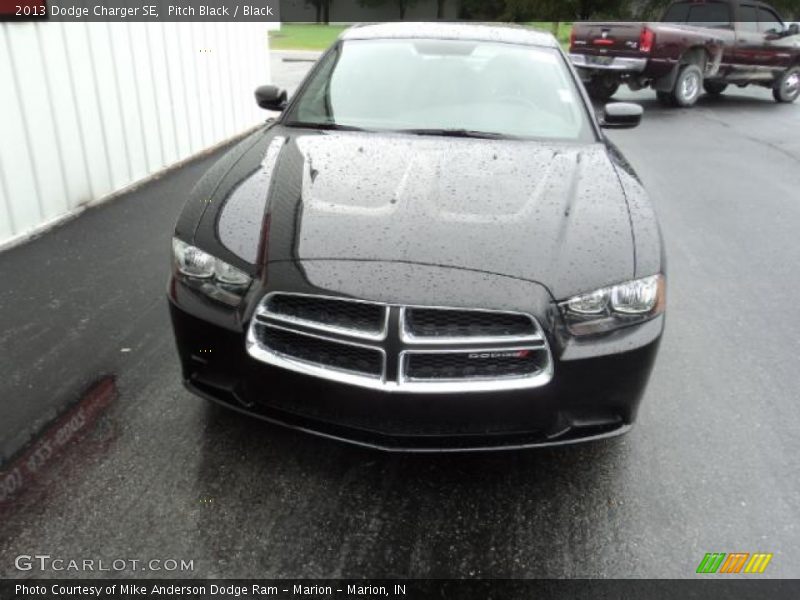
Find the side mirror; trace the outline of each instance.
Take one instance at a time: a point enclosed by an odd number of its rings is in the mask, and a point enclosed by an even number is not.
[[[281,111],[286,107],[288,96],[286,90],[281,89],[276,86],[270,85],[264,85],[258,87],[255,91],[255,96],[258,106],[264,109],[276,111]]]
[[[792,36],[800,34],[800,24],[796,23],[791,23],[788,27],[786,31],[786,36]]]
[[[604,107],[600,123],[602,128],[611,129],[628,129],[637,127],[640,123],[644,112],[642,107],[639,104],[618,102],[607,104]]]

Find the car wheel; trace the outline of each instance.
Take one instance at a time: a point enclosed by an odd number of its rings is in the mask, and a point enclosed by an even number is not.
[[[615,95],[620,86],[618,82],[609,79],[605,77],[594,77],[586,85],[587,92],[592,100],[599,102],[605,102]]]
[[[703,87],[706,93],[712,96],[718,97],[718,96],[722,95],[727,88],[729,84],[716,82],[707,81],[703,83]]]
[[[800,67],[796,67],[790,69],[785,72],[773,90],[773,95],[776,101],[780,103],[793,103],[800,95]]]
[[[672,92],[672,98],[675,105],[684,108],[692,107],[700,97],[703,86],[703,72],[697,65],[692,64],[682,67]]]

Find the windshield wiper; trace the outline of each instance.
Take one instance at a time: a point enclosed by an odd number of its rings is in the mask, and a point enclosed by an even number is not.
[[[492,139],[507,139],[511,137],[500,133],[455,128],[451,129],[445,128],[418,128],[416,129],[406,129],[398,130],[398,132],[416,135],[426,135],[448,137],[469,138]]]
[[[387,132],[402,133],[417,135],[426,135],[448,137],[489,139],[511,139],[514,137],[498,133],[458,128],[413,128],[415,129],[382,130]],[[291,127],[325,130],[344,131],[356,131],[360,132],[373,131],[383,131],[381,130],[372,130],[360,127],[335,123],[325,122],[320,123],[300,121],[289,121],[284,125]]]
[[[366,129],[354,126],[332,123],[320,123],[297,121],[291,121],[284,124],[289,127],[306,128],[324,130],[349,131],[367,131]]]

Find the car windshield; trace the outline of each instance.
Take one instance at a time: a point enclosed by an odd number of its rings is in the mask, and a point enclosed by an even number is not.
[[[287,125],[327,128],[384,130],[483,137],[514,137],[594,141],[594,137],[583,101],[561,55],[556,49],[488,42],[445,40],[393,39],[389,40],[355,40],[342,42],[327,55],[285,118]]]

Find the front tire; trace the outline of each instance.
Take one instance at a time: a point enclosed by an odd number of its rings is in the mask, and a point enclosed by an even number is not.
[[[611,99],[619,89],[620,85],[617,81],[602,76],[600,77],[593,77],[590,81],[586,83],[586,88],[589,95],[592,100],[603,103]]]
[[[729,84],[717,82],[707,81],[702,85],[705,91],[709,96],[717,97],[721,96],[728,87]]]
[[[682,66],[671,95],[675,107],[688,108],[695,105],[701,94],[703,87],[703,73],[700,67],[693,64]]]
[[[795,67],[787,70],[782,76],[773,90],[773,95],[776,101],[780,103],[793,103],[800,95],[800,67]]]

